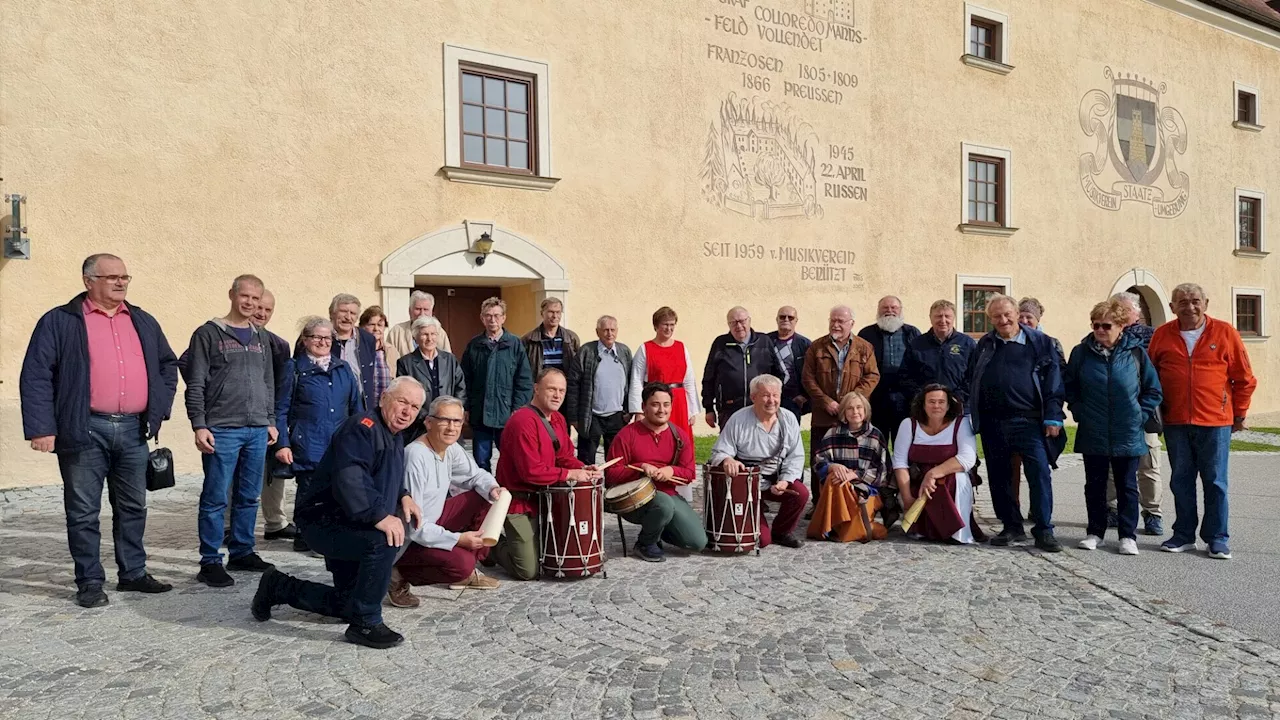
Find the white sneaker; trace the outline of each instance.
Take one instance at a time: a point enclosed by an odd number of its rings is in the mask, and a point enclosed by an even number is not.
[[[1135,539],[1127,538],[1120,539],[1119,550],[1119,554],[1135,556],[1139,554],[1137,544]]]
[[[1095,550],[1104,543],[1103,538],[1095,535],[1089,535],[1077,544],[1078,549],[1089,550]]]

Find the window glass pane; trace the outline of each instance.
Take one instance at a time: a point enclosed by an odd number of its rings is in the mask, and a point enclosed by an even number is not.
[[[505,136],[506,132],[506,128],[505,119],[506,113],[499,109],[485,108],[485,131],[487,135]]]
[[[507,97],[506,104],[509,109],[521,111],[527,111],[527,101],[528,85],[523,83],[507,81],[506,88]]]
[[[467,73],[463,73],[462,78],[462,97],[465,102],[481,102],[481,91],[482,81],[479,76]]]
[[[481,107],[477,105],[469,105],[463,104],[463,128],[464,132],[475,133],[483,133],[483,112]]]
[[[475,135],[464,135],[463,162],[482,164],[484,163],[484,155],[483,138]]]
[[[511,138],[521,140],[528,140],[528,115],[521,113],[510,112],[507,119],[508,127],[507,135]]]
[[[484,101],[486,105],[497,106],[505,106],[505,83],[502,79],[488,78],[484,78]]]
[[[486,150],[486,163],[492,165],[506,166],[507,162],[506,155],[506,141],[501,139],[487,138],[485,142]]]
[[[528,156],[528,144],[523,142],[508,142],[508,164],[510,168],[525,170],[529,169]]]

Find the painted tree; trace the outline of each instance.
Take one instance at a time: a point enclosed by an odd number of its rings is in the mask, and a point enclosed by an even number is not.
[[[756,181],[767,188],[769,192],[769,203],[777,202],[780,188],[786,183],[786,174],[782,159],[776,151],[759,157],[754,167],[754,177]]]
[[[716,131],[714,124],[710,124],[706,144],[704,161],[700,177],[702,182],[702,192],[705,199],[718,207],[723,205],[726,175],[722,153],[722,148],[719,135]]]

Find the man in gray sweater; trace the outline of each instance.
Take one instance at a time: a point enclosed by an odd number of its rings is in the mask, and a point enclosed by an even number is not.
[[[231,307],[227,316],[208,321],[193,333],[187,353],[185,405],[203,461],[204,483],[199,503],[198,520],[201,560],[197,580],[213,587],[227,587],[235,583],[226,570],[261,571],[271,567],[255,553],[254,531],[268,445],[276,442],[273,363],[270,342],[265,332],[251,323],[263,293],[263,282],[254,275],[241,275],[235,279],[229,293]],[[227,565],[224,569],[220,552],[228,494],[234,480]]]

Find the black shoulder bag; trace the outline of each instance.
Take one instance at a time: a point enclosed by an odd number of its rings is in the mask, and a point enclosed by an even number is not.
[[[534,410],[549,435],[553,445],[554,450],[557,454],[560,449],[560,443],[556,434],[551,424],[546,416],[536,407],[531,404],[527,407]]]
[[[157,447],[150,452],[146,468],[146,487],[148,491],[155,491],[174,487],[175,481],[172,452],[167,448],[158,446],[158,431],[155,439]]]

